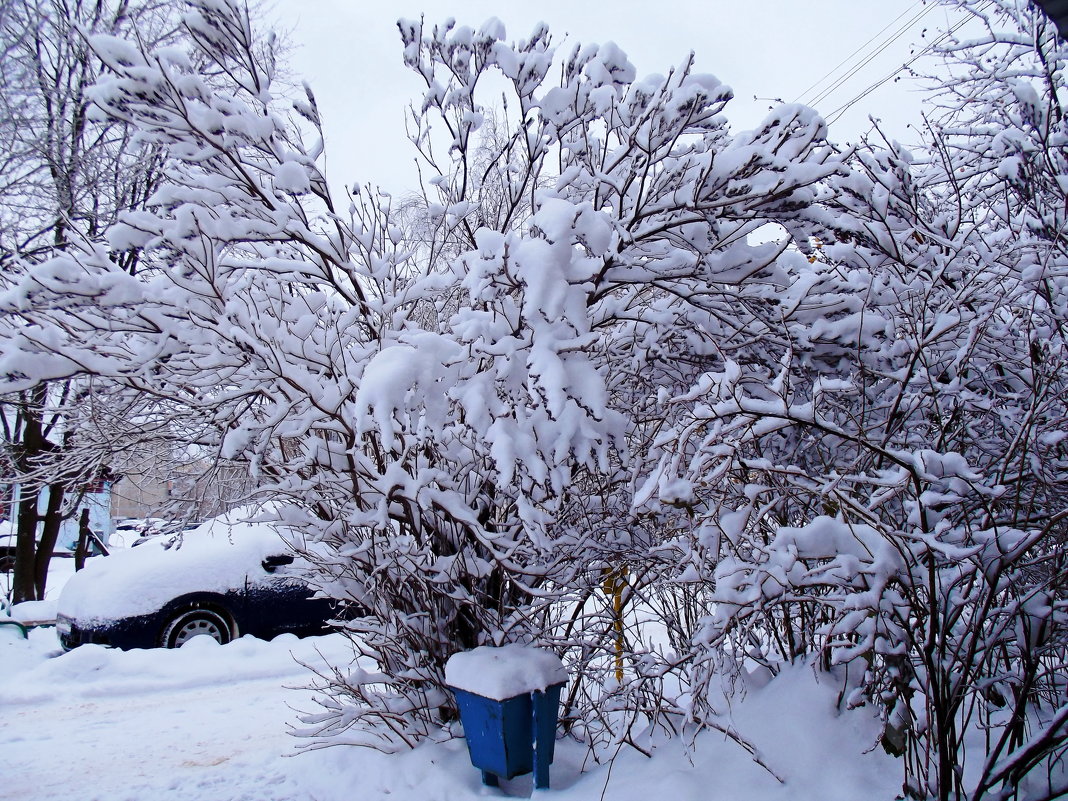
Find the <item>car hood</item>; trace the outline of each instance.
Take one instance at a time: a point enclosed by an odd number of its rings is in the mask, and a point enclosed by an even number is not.
[[[155,612],[172,599],[193,592],[223,593],[244,588],[247,579],[253,581],[267,575],[260,564],[266,556],[285,552],[286,548],[278,531],[269,525],[260,523],[232,523],[217,518],[182,534],[179,542],[167,547],[174,539],[163,537],[105,557],[95,557],[68,581],[59,598],[57,613],[84,625]]]

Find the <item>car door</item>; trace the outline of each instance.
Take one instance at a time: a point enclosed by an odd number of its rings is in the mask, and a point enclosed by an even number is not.
[[[306,578],[310,567],[305,560],[280,552],[268,554],[258,567],[251,570],[248,579],[246,594],[246,621],[244,632],[261,637],[272,637],[282,633],[290,632],[302,635],[317,633],[324,630],[325,622],[332,616],[330,599],[314,599],[314,591],[308,584]]]

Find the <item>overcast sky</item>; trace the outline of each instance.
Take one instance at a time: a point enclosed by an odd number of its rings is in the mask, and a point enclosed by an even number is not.
[[[734,89],[736,97],[726,111],[734,130],[755,126],[774,98],[811,101],[819,89],[809,90],[846,59],[853,58],[837,77],[871,53],[875,44],[885,44],[874,58],[814,106],[827,116],[910,59],[939,32],[960,19],[956,11],[931,0],[729,0],[544,0],[523,3],[479,0],[273,0],[274,13],[295,47],[289,59],[293,72],[313,86],[326,121],[328,174],[333,182],[373,182],[395,192],[415,187],[412,151],[404,137],[403,110],[411,98],[421,95],[419,79],[403,67],[396,19],[425,17],[429,24],[454,16],[458,23],[477,27],[494,15],[505,23],[509,40],[525,38],[539,20],[548,23],[556,44],[615,41],[628,55],[640,75],[665,72],[694,51],[697,71],[712,73]],[[870,127],[867,116],[879,117],[894,137],[909,143],[918,139],[907,127],[919,121],[920,95],[911,81],[891,81],[858,102],[832,126],[832,136],[839,141],[854,140]]]

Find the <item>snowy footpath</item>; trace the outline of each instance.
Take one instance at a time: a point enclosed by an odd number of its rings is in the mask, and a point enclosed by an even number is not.
[[[15,801],[352,801],[457,801],[533,794],[529,776],[484,789],[460,739],[390,756],[360,748],[344,747],[297,753],[298,741],[287,732],[299,709],[312,709],[309,670],[299,664],[344,663],[352,657],[349,645],[338,635],[299,640],[287,634],[269,643],[245,637],[224,647],[198,637],[179,650],[117,651],[89,645],[62,655],[53,629],[36,629],[28,641],[0,630],[0,799]],[[587,799],[611,801],[847,801],[893,799],[900,786],[900,766],[874,745],[877,727],[864,711],[836,714],[834,688],[818,684],[810,670],[796,668],[748,694],[731,712],[736,728],[759,748],[764,761],[786,780],[781,784],[723,735],[704,735],[690,751],[673,742],[661,745],[650,759],[624,748],[612,768],[590,763],[584,748],[567,740],[559,741],[552,771],[553,790],[537,792],[564,801]]]

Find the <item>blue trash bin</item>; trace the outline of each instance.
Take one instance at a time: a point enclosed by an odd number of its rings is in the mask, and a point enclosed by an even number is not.
[[[474,675],[476,679],[465,682],[466,687],[450,686],[455,696],[472,763],[482,774],[483,784],[497,787],[500,778],[510,779],[533,771],[535,788],[549,788],[549,766],[553,761],[560,694],[565,681],[545,682],[566,675],[558,659],[552,654],[523,646],[506,646],[500,649],[480,648],[461,656],[481,656],[486,669],[476,674],[470,669],[464,678]],[[494,671],[503,675],[524,656],[542,662],[525,676],[510,677],[494,682]],[[521,692],[505,697],[492,697],[506,694],[495,690],[522,688]],[[495,660],[499,653],[512,659]],[[468,668],[476,663],[468,659]],[[447,666],[447,680],[452,678]],[[474,691],[481,689],[485,694]]]

